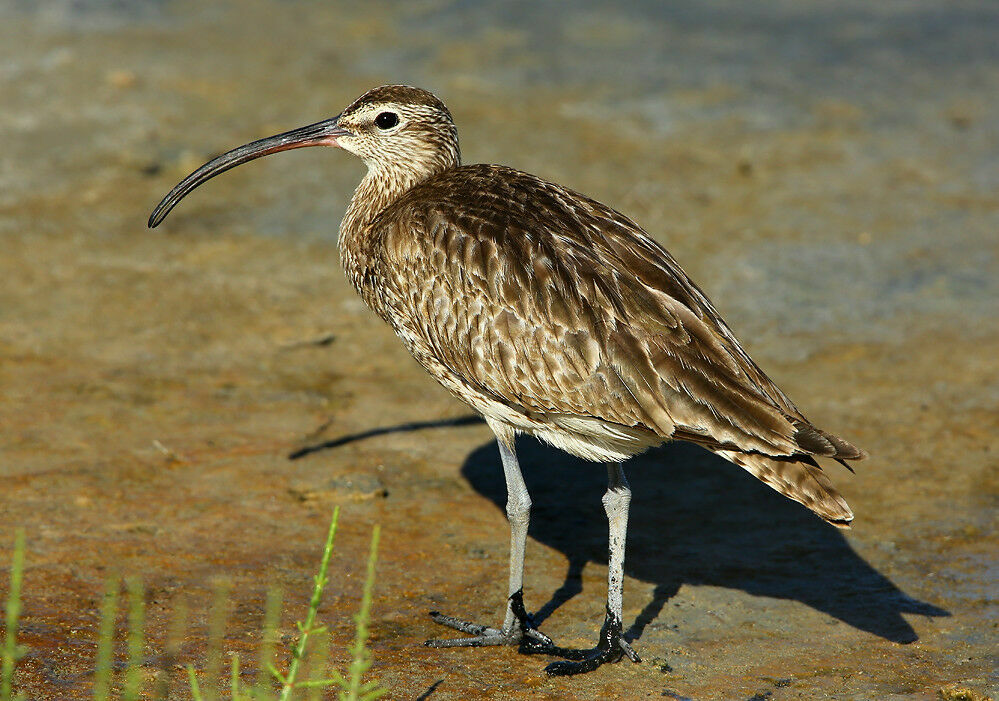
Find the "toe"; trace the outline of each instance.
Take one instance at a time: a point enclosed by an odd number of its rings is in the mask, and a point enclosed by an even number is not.
[[[619,645],[625,656],[634,663],[640,663],[641,659],[628,642],[623,639],[619,639]]]
[[[587,673],[593,671],[603,664],[619,660],[622,652],[614,653],[598,649],[594,651],[584,659],[576,661],[563,660],[549,664],[544,671],[550,676],[568,676]]]
[[[468,647],[496,646],[510,644],[508,640],[498,633],[490,635],[489,634],[466,638],[444,639],[431,639],[424,642],[425,647],[437,648]]]
[[[436,623],[473,636],[480,636],[498,632],[497,630],[487,626],[466,621],[450,616],[442,614],[436,611],[432,611],[428,613]]]

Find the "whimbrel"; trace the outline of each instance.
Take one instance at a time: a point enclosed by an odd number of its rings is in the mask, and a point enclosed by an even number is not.
[[[446,106],[434,94],[410,86],[377,87],[358,98],[337,117],[247,144],[210,161],[181,181],[153,211],[148,224],[154,228],[185,195],[216,174],[263,155],[306,146],[335,146],[361,157],[368,169],[353,196],[339,229],[339,250],[345,274],[367,305],[394,329],[413,356],[441,384],[483,416],[496,436],[508,492],[506,510],[511,527],[508,595],[503,623],[498,629],[431,612],[434,620],[469,637],[426,641],[431,647],[518,645],[520,650],[564,657],[545,668],[552,676],[587,672],[606,662],[639,658],[622,635],[623,564],[631,492],[621,462],[669,439],[690,440],[728,459],[835,526],[848,527],[854,515],[814,459],[860,460],[865,453],[846,441],[813,426],[749,356],[708,299],[666,251],[629,218],[592,199],[529,174],[498,165],[461,165],[456,127]],[[607,463],[608,487],[602,500],[609,523],[609,562],[606,616],[595,648],[583,651],[561,648],[535,628],[523,602],[523,565],[531,502],[514,449],[516,433],[530,434],[582,459]]]

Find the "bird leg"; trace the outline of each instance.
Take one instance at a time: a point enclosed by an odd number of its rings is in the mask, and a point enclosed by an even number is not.
[[[536,629],[530,615],[526,612],[523,602],[523,575],[526,543],[530,516],[531,500],[519,466],[515,451],[512,431],[501,424],[489,422],[496,435],[503,466],[508,496],[506,509],[511,529],[508,599],[504,621],[500,629],[468,622],[433,611],[429,615],[438,623],[473,636],[464,638],[426,640],[425,645],[435,648],[498,645],[519,645],[521,652],[557,654],[558,649],[548,637]]]
[[[553,663],[547,666],[545,671],[552,676],[561,676],[579,674],[591,671],[605,663],[618,661],[624,656],[637,663],[641,660],[622,635],[623,571],[628,515],[631,492],[622,467],[618,464],[608,465],[608,488],[602,499],[609,525],[609,536],[608,547],[609,555],[607,604],[605,620],[601,629],[597,646],[590,651],[580,651],[572,655],[561,655],[571,659]]]

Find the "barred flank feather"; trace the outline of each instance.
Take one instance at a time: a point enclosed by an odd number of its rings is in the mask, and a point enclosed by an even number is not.
[[[849,506],[817,465],[796,461],[796,457],[815,462],[807,456],[796,456],[792,458],[780,459],[762,455],[732,451],[716,450],[717,454],[740,466],[783,495],[800,503],[834,526],[842,528],[849,528],[854,516]]]
[[[843,439],[823,431],[803,421],[794,421],[795,430],[794,439],[800,448],[808,454],[834,458],[840,460],[858,460],[866,457],[866,453]]]

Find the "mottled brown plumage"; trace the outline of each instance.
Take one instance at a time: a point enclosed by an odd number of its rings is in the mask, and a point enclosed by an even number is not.
[[[524,173],[500,166],[474,165],[450,168],[412,188],[365,223],[343,232],[344,239],[356,242],[370,274],[350,276],[372,308],[396,330],[416,359],[449,389],[478,410],[588,460],[621,460],[672,437],[701,443],[751,472],[768,484],[836,525],[847,525],[853,514],[809,456],[860,459],[861,450],[814,427],[750,358],[708,300],[665,250],[625,216],[584,196]]]
[[[615,463],[669,439],[695,441],[740,466],[836,526],[847,526],[854,515],[815,462],[815,456],[854,461],[865,453],[844,440],[816,428],[752,360],[702,291],[690,280],[670,254],[627,217],[592,199],[525,173],[497,165],[461,165],[456,131],[448,109],[432,93],[406,86],[382,86],[361,96],[336,118],[242,147],[207,164],[178,185],[150,217],[153,226],[191,189],[217,173],[260,155],[307,145],[335,145],[360,156],[368,167],[340,227],[340,252],[346,275],[368,305],[395,330],[418,362],[444,386],[483,415],[498,436],[511,496],[511,601],[503,629],[486,629],[442,616],[437,621],[480,634],[459,644],[542,641],[523,616],[515,554],[524,542],[530,500],[522,486],[511,439],[518,432],[528,433],[582,458]],[[553,664],[551,673],[576,673],[633,651],[620,637],[620,581],[629,493],[621,468],[613,468],[605,503],[611,523],[611,566],[608,613],[600,650],[582,662]]]

